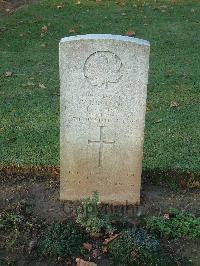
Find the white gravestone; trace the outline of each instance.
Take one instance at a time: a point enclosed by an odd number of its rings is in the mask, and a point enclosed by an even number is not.
[[[60,196],[62,200],[80,200],[91,195],[94,191],[98,191],[102,202],[118,204],[134,204],[139,203],[141,178],[143,143],[147,90],[149,53],[150,46],[148,41],[127,37],[112,35],[97,35],[74,36],[63,38],[60,42],[60,66],[61,100],[61,173]]]

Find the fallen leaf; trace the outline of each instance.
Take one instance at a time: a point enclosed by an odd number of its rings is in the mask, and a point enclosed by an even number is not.
[[[0,27],[0,32],[4,32],[8,30],[6,27],[2,27],[1,29]]]
[[[41,83],[37,84],[39,85],[39,87],[43,89],[47,87],[43,84]]]
[[[82,4],[81,3],[81,1],[79,0],[77,0],[75,4],[78,5]]]
[[[76,30],[73,28],[72,27],[69,31],[69,33],[76,33]]]
[[[28,81],[27,86],[35,86],[35,84],[31,82],[29,82]]]
[[[97,266],[97,264],[93,262],[85,261],[83,259],[77,258],[76,261],[76,265],[79,266]]]
[[[105,253],[109,252],[108,251],[108,250],[107,246],[103,246],[102,248],[102,252]]]
[[[164,219],[169,220],[170,218],[169,213],[166,213],[163,215]]]
[[[4,74],[5,77],[9,77],[12,76],[13,73],[10,71],[6,71]]]
[[[57,9],[61,9],[65,6],[62,4],[58,5],[57,4]]]
[[[125,36],[131,37],[135,36],[135,32],[133,31],[127,31],[125,34]]]
[[[47,46],[48,45],[44,43],[40,45],[42,46],[40,47],[46,48]]]
[[[45,33],[48,32],[48,27],[44,25],[41,29],[41,31]]]
[[[89,250],[91,250],[93,246],[91,245],[93,244],[88,243],[84,243],[83,245],[84,249]]]
[[[100,3],[102,1],[100,0],[96,0],[96,3]]]
[[[120,236],[120,234],[116,234],[110,237],[111,238],[106,238],[103,243],[105,245],[109,244],[109,243],[115,239]]]
[[[162,122],[162,119],[159,119],[155,121],[155,123],[159,123]]]
[[[175,101],[172,101],[170,104],[170,108],[178,107],[179,105],[180,104]]]

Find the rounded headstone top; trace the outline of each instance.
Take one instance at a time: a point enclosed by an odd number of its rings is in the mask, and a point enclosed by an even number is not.
[[[150,42],[142,39],[131,37],[119,35],[105,34],[87,34],[85,35],[78,35],[67,37],[62,38],[60,41],[60,43],[75,41],[82,40],[113,40],[120,41],[131,42],[140,45],[146,46],[150,46]]]

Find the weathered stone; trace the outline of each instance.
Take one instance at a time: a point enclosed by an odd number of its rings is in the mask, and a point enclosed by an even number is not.
[[[79,200],[91,196],[93,191],[99,191],[101,201],[106,202],[120,204],[128,203],[132,204],[139,203],[140,196],[141,170],[143,143],[143,135],[145,118],[149,54],[150,42],[134,38],[111,35],[83,35],[63,38],[60,43],[60,70],[61,92],[61,200]]]

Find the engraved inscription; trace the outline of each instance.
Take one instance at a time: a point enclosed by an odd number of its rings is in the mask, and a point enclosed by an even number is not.
[[[105,86],[106,88],[108,87],[108,83],[117,83],[121,78],[123,74],[123,65],[121,59],[115,54],[109,51],[97,51],[89,56],[86,61],[84,65],[84,74],[88,81],[94,86],[100,87]]]
[[[116,142],[114,141],[105,141],[103,135],[103,126],[100,126],[100,139],[98,140],[88,140],[88,144],[95,143],[101,144],[99,146],[99,156],[98,167],[102,167],[103,165],[103,145],[106,144],[112,144]]]

